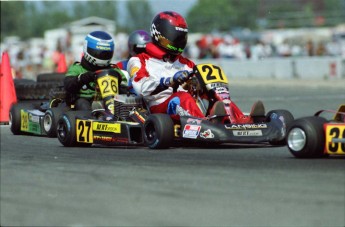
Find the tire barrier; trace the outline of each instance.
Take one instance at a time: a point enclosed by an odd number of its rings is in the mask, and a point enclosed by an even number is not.
[[[18,101],[19,100],[47,100],[51,98],[51,90],[60,87],[60,91],[63,84],[63,80],[65,76],[65,74],[61,73],[46,73],[44,74],[39,74],[37,77],[37,81],[26,79],[18,79],[14,80],[15,89],[16,91]]]

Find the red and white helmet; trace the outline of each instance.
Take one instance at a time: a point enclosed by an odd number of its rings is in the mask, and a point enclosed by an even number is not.
[[[177,55],[181,54],[186,46],[187,42],[188,34],[188,27],[186,22],[184,18],[179,14],[175,12],[171,11],[165,11],[156,15],[152,21],[151,26],[151,34],[152,42],[163,49],[168,53],[173,55]]]

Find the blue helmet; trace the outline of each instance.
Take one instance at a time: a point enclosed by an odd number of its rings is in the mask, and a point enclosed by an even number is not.
[[[95,31],[90,33],[86,36],[86,37],[84,41],[84,46],[83,50],[84,54],[84,58],[90,63],[93,65],[100,67],[108,66],[113,57],[115,45],[113,38],[107,33],[102,31]]]

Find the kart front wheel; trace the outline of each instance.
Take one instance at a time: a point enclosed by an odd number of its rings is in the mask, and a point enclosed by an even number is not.
[[[34,105],[30,103],[16,103],[11,106],[9,114],[9,124],[11,131],[14,135],[21,135],[26,133],[24,132],[22,132],[21,129],[21,110],[24,109],[33,109]]]
[[[76,117],[89,116],[91,112],[87,111],[68,111],[62,115],[59,119],[57,123],[57,137],[61,144],[67,147],[84,146],[91,146],[91,144],[87,143],[81,143],[77,142],[76,129]]]
[[[319,158],[324,156],[323,152],[325,144],[325,133],[323,129],[323,125],[328,121],[321,117],[311,116],[313,117],[308,117],[297,119],[299,120],[294,121],[289,130],[287,136],[287,143],[290,153],[297,158]]]
[[[172,120],[169,115],[165,114],[151,114],[145,122],[144,127],[144,135],[145,141],[148,147],[152,149],[166,149],[170,147],[172,145],[174,136],[174,125]]]

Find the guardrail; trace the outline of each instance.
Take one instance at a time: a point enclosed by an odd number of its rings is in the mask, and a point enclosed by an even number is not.
[[[194,62],[198,64],[203,63],[212,63],[221,67],[229,78],[258,78],[293,79],[316,79],[320,80],[337,79],[345,79],[345,59],[338,57],[291,57],[287,58],[268,58],[257,60],[247,60],[225,59],[195,59]]]

